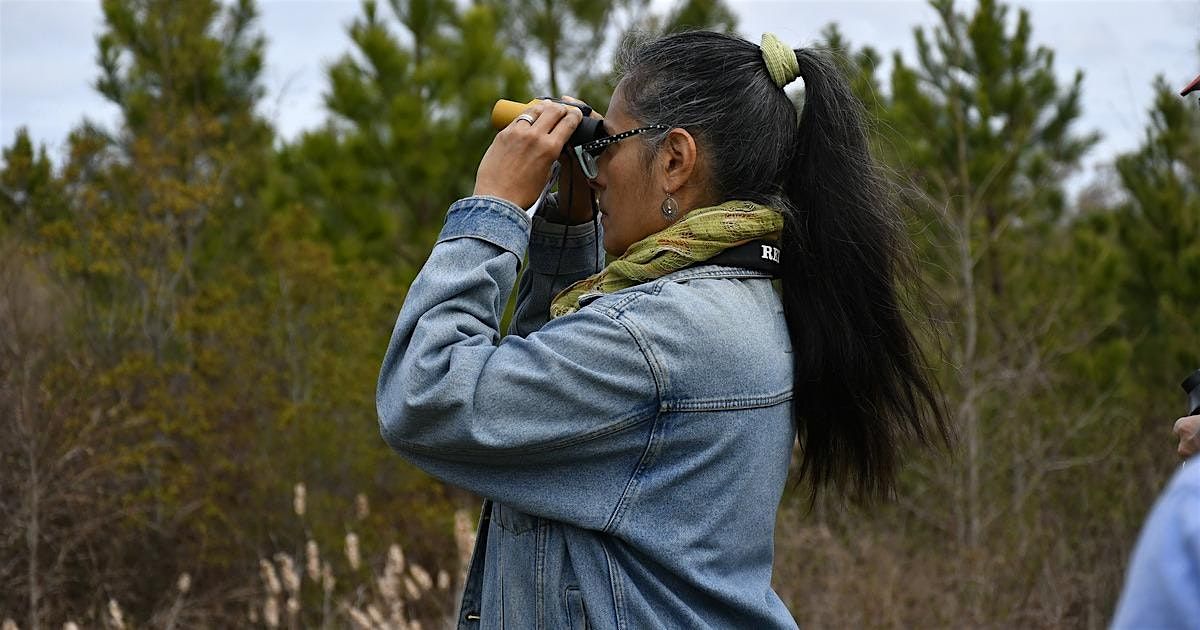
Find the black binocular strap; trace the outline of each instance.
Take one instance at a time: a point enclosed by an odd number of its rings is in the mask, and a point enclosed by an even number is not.
[[[700,262],[692,266],[705,265],[718,265],[745,268],[768,273],[774,278],[780,278],[780,250],[776,242],[764,240],[756,240],[727,249],[713,257]]]

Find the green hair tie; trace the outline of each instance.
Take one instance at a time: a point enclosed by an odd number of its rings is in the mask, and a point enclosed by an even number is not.
[[[782,88],[796,79],[799,74],[799,65],[795,52],[772,33],[763,33],[760,46],[763,58],[771,77],[778,86]]]

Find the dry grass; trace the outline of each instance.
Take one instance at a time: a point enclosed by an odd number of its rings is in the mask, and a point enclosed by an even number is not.
[[[786,500],[780,512],[776,538],[775,587],[804,628],[1104,628],[1121,579],[1129,536],[1113,536],[1107,548],[1098,535],[1085,541],[1045,524],[1019,535],[1001,529],[975,549],[913,522],[895,505],[869,510],[822,504],[811,514],[800,504]],[[347,531],[335,544],[322,544],[311,537],[302,538],[295,551],[279,549],[246,563],[247,575],[240,588],[214,588],[183,572],[167,589],[151,613],[141,618],[123,609],[119,592],[98,609],[57,622],[64,628],[215,628],[219,627],[300,628],[354,628],[362,630],[418,630],[452,626],[475,537],[474,520],[465,509],[455,514],[456,566],[425,566],[407,557],[399,541],[367,547],[370,532]],[[292,508],[298,525],[303,531],[308,508],[306,487],[298,483],[292,490]],[[364,494],[353,500],[350,522],[363,526],[370,507]],[[0,630],[20,630],[16,622],[7,618]]]
[[[257,561],[257,577],[247,579],[243,588],[215,589],[199,597],[191,574],[183,572],[163,596],[161,605],[146,619],[133,619],[122,607],[119,596],[111,598],[103,609],[91,611],[84,619],[62,620],[64,630],[93,627],[121,630],[143,627],[162,628],[226,628],[232,620],[225,611],[238,607],[245,612],[236,623],[237,627],[282,628],[355,628],[361,630],[418,630],[444,627],[455,619],[459,595],[475,536],[471,517],[464,509],[455,514],[454,537],[458,550],[459,567],[426,567],[407,558],[400,543],[394,542],[382,549],[363,549],[356,532],[346,532],[340,557],[323,555],[317,540],[307,539],[300,554],[278,551]],[[298,482],[293,489],[293,512],[302,522],[306,513],[306,487]],[[365,494],[355,498],[354,512],[360,523],[370,511]],[[0,630],[21,630],[15,619],[5,618]]]
[[[777,526],[775,587],[802,627],[812,629],[835,628],[1081,628],[1098,629],[1106,627],[1122,578],[1127,549],[1122,537],[1114,536],[1109,547],[1101,539],[1081,540],[1047,531],[1023,545],[1001,532],[974,550],[958,544],[952,537],[939,540],[902,519],[894,509],[883,509],[870,514],[850,509],[818,517],[795,506],[784,507]]]

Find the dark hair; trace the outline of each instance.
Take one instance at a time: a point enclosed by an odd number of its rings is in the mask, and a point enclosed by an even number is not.
[[[685,128],[709,157],[711,191],[719,200],[744,199],[778,208],[784,213],[781,296],[794,356],[793,411],[802,452],[800,479],[809,481],[813,490],[830,484],[861,499],[887,498],[894,491],[903,442],[950,443],[950,433],[940,391],[907,320],[899,281],[919,279],[909,263],[906,228],[885,176],[871,158],[862,108],[836,65],[822,53],[808,49],[794,50],[805,86],[802,113],[770,76],[758,46],[733,35],[698,31],[675,34],[629,48],[623,57],[620,89],[630,115],[644,124],[661,123]],[[661,137],[645,139],[653,146]]]

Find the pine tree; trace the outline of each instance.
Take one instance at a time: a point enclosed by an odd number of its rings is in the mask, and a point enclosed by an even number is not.
[[[1145,137],[1141,147],[1116,159],[1116,171],[1126,200],[1115,208],[1114,236],[1126,260],[1126,272],[1118,279],[1124,310],[1122,325],[1124,335],[1138,340],[1134,376],[1147,402],[1139,407],[1144,430],[1155,431],[1181,412],[1177,383],[1200,366],[1200,335],[1196,331],[1195,317],[1200,303],[1200,284],[1195,281],[1200,270],[1200,114],[1193,103],[1181,98],[1159,77],[1154,84],[1155,96]]]
[[[877,121],[873,141],[877,152],[896,176],[900,197],[909,208],[923,280],[940,298],[913,305],[945,323],[936,360],[959,429],[960,446],[952,463],[937,457],[913,467],[901,492],[910,496],[899,520],[924,522],[933,540],[952,541],[963,561],[954,570],[968,578],[943,584],[955,592],[956,608],[939,623],[1020,623],[1027,609],[1047,610],[1059,604],[1031,596],[1018,603],[999,601],[972,584],[993,584],[1001,593],[1033,580],[1060,539],[1082,541],[1074,556],[1053,556],[1061,570],[1089,576],[1103,593],[1115,592],[1119,572],[1105,559],[1118,551],[1092,534],[1085,524],[1060,517],[1064,510],[1098,505],[1117,506],[1131,485],[1098,466],[1104,454],[1129,432],[1114,429],[1126,400],[1117,383],[1129,356],[1129,344],[1114,334],[1120,309],[1111,279],[1120,274],[1120,255],[1091,218],[1072,214],[1062,182],[1097,140],[1097,134],[1078,132],[1082,73],[1063,85],[1056,77],[1053,51],[1034,43],[1029,13],[986,0],[964,14],[950,0],[934,0],[940,23],[931,29],[915,28],[916,60],[893,53],[891,75],[882,83],[875,78],[881,56],[870,47],[855,51],[835,28],[825,33],[857,95]],[[1104,475],[1111,499],[1079,488]],[[1091,614],[1086,594],[1078,593],[1076,614]]]
[[[413,275],[428,253],[449,203],[471,191],[476,165],[495,133],[490,126],[490,110],[496,99],[519,97],[527,92],[527,70],[504,52],[494,8],[482,3],[459,10],[451,3],[393,3],[393,13],[402,28],[398,34],[374,2],[365,2],[363,14],[349,27],[356,54],[347,54],[329,69],[330,89],[325,100],[331,116],[325,128],[307,133],[280,153],[285,178],[275,190],[277,204],[291,200],[314,209],[325,238],[334,244],[340,259],[366,258],[401,266],[402,272]]]
[[[159,360],[182,353],[187,342],[176,334],[180,304],[215,260],[245,243],[261,215],[256,199],[270,156],[272,130],[253,110],[263,91],[258,81],[263,55],[263,38],[251,30],[257,12],[251,0],[242,0],[224,9],[217,0],[183,3],[162,0],[108,0],[103,4],[106,26],[98,41],[101,75],[96,84],[97,91],[121,109],[122,125],[111,132],[86,121],[70,138],[71,153],[63,175],[73,191],[74,215],[64,234],[73,244],[69,266],[97,286],[104,284],[105,305],[124,313],[113,322],[116,328],[95,333],[115,348],[133,342]]]
[[[69,462],[58,474],[85,476],[89,500],[81,502],[74,486],[54,487],[41,503],[47,507],[69,505],[75,510],[55,513],[57,529],[44,528],[43,546],[59,553],[59,570],[73,569],[79,574],[58,594],[80,609],[104,603],[95,589],[82,593],[78,583],[104,584],[142,603],[135,611],[142,614],[184,563],[196,563],[204,548],[215,566],[231,554],[215,550],[214,540],[235,540],[214,524],[229,505],[217,505],[213,487],[220,484],[224,456],[205,458],[197,453],[236,453],[239,444],[224,441],[230,417],[207,413],[222,404],[205,389],[205,377],[195,370],[208,350],[196,333],[197,299],[225,280],[227,270],[238,265],[264,214],[257,198],[270,162],[272,130],[256,113],[264,42],[254,29],[256,7],[248,0],[224,5],[217,1],[105,0],[105,23],[98,39],[99,93],[120,108],[121,120],[113,130],[85,121],[69,137],[70,154],[61,172],[62,206],[39,211],[47,219],[38,231],[38,246],[54,255],[56,276],[49,282],[67,292],[58,313],[65,336],[57,340],[38,390],[59,393],[59,402],[36,418],[45,424],[34,435],[61,435],[65,440],[40,451],[41,462],[27,471],[50,470]],[[163,559],[145,570],[131,571],[126,563],[137,557]],[[6,179],[21,179],[13,168],[6,168]],[[14,155],[29,154],[18,142]]]
[[[57,178],[44,146],[38,147],[36,154],[26,128],[20,127],[12,145],[3,150],[4,167],[0,174],[0,232],[11,230],[20,237],[31,239],[44,224],[63,218],[66,212],[64,193],[61,181]]]

